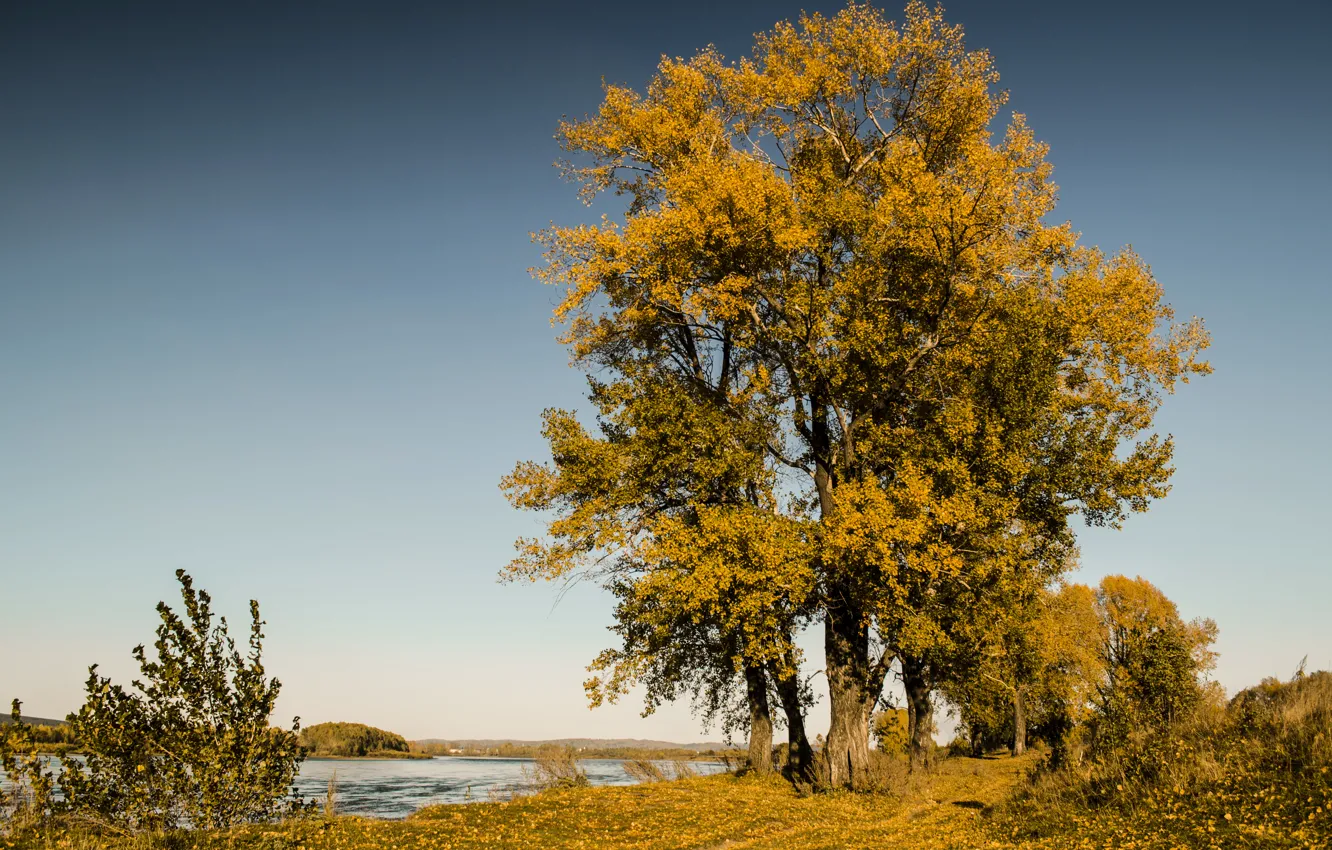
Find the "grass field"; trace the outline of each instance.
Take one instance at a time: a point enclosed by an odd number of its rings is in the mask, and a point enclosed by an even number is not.
[[[781,848],[917,847],[958,848],[984,846],[988,842],[978,824],[983,809],[1004,797],[1030,763],[1029,759],[961,760],[944,761],[938,772],[905,796],[834,793],[801,797],[785,781],[726,775],[628,787],[558,789],[511,802],[430,807],[399,823],[347,818],[291,824],[280,828],[251,827],[211,836],[196,846],[214,848],[419,848],[466,850],[473,848],[621,848],[636,850],[666,850],[672,848]]]
[[[70,825],[0,836],[0,850],[412,850],[623,848],[627,850],[849,850],[890,848],[904,850],[1284,850],[1332,850],[1332,774],[1323,753],[1327,746],[1324,700],[1301,701],[1303,714],[1282,733],[1257,734],[1258,727],[1208,725],[1209,734],[1180,735],[1079,773],[1046,774],[1036,783],[1026,781],[1041,757],[947,758],[925,776],[895,775],[896,793],[800,793],[781,778],[721,775],[621,787],[566,787],[508,801],[427,807],[402,822],[343,816],[315,816],[225,830],[116,838]]]
[[[1309,775],[1299,788],[1240,787],[1229,781],[1202,793],[1159,797],[1127,808],[1115,806],[1039,818],[1036,830],[1014,830],[1022,823],[1023,811],[1002,808],[1036,760],[1028,758],[950,759],[902,795],[831,793],[802,796],[783,780],[723,775],[636,786],[558,789],[508,802],[439,806],[424,809],[405,821],[382,821],[353,817],[311,818],[278,825],[241,827],[229,831],[120,838],[57,830],[11,842],[0,837],[0,848],[31,850],[147,850],[153,848],[216,850],[435,850],[621,848],[628,850],[759,850],[851,850],[855,848],[900,848],[904,850],[1123,850],[1332,848],[1332,787],[1326,774]]]

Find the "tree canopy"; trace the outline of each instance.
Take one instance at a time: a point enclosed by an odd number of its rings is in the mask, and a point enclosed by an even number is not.
[[[702,526],[709,515],[738,531],[753,507],[803,525],[798,544],[765,561],[801,576],[799,593],[782,601],[823,622],[832,722],[827,738],[829,781],[855,785],[868,763],[868,721],[895,661],[919,716],[966,626],[963,599],[1004,584],[1040,584],[1056,575],[1073,540],[1069,519],[1114,526],[1167,492],[1173,443],[1153,432],[1154,413],[1178,382],[1206,372],[1207,334],[1198,320],[1177,322],[1146,262],[1128,248],[1112,255],[1081,244],[1070,224],[1049,221],[1057,199],[1047,152],[1021,115],[999,118],[1006,101],[988,53],[966,50],[961,29],[915,1],[899,25],[855,3],[833,16],[807,15],[757,36],[752,54],[730,63],[711,47],[688,59],[664,58],[644,92],[608,84],[598,113],[560,125],[565,171],[587,201],[609,191],[625,199],[622,217],[546,231],[547,263],[535,273],[564,292],[554,313],[575,363],[591,371],[606,438],[588,441],[570,413],[547,413],[554,466],[521,465],[506,483],[518,506],[555,510],[547,541],[521,541],[515,573],[553,579],[607,558],[681,552],[669,542],[687,528],[699,553],[690,569],[646,570],[653,580],[636,588],[656,600],[715,595],[755,547],[731,560]],[[650,397],[697,427],[679,440],[619,428]],[[742,661],[782,647],[790,635],[779,628],[744,646]],[[665,485],[645,501],[642,487],[624,485],[631,470]],[[683,401],[660,402],[662,385]]]

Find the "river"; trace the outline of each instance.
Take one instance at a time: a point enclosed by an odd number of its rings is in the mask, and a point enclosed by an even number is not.
[[[386,818],[401,818],[426,805],[483,801],[493,798],[508,799],[510,788],[524,784],[524,771],[531,773],[533,762],[525,759],[449,757],[438,757],[430,759],[310,759],[303,764],[295,785],[301,797],[323,799],[335,771],[335,805],[338,812]],[[592,785],[628,785],[634,783],[619,760],[588,759],[580,762]],[[690,766],[701,775],[722,772],[724,765],[713,762],[691,762]],[[670,765],[662,764],[668,774]]]
[[[524,785],[535,763],[527,759],[448,757],[437,757],[429,759],[310,759],[304,762],[295,783],[299,796],[323,803],[331,779],[335,779],[335,808],[340,813],[385,818],[403,818],[424,806],[443,803],[483,802],[492,799],[508,799],[513,789]],[[626,773],[621,760],[591,759],[580,762],[592,785],[630,785],[635,781]],[[689,762],[690,767],[699,774],[720,773],[726,768],[719,762]],[[0,771],[0,791],[9,787]],[[670,776],[670,764],[658,763]]]

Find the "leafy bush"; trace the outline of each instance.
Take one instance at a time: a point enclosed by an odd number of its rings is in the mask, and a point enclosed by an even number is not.
[[[908,712],[902,708],[891,708],[874,714],[871,729],[871,735],[881,753],[892,755],[905,753],[908,742]]]
[[[524,771],[527,784],[537,790],[556,788],[581,787],[590,785],[586,772],[582,767],[576,752],[572,747],[549,746],[540,748],[537,753],[531,773]]]
[[[1283,682],[1271,679],[1236,696],[1229,704],[1203,696],[1185,716],[1164,727],[1132,730],[1121,747],[1093,752],[1082,765],[1039,771],[1026,789],[1001,814],[997,825],[1012,836],[1056,838],[1074,829],[1082,837],[1132,834],[1141,846],[1294,847],[1319,846],[1332,831],[1332,674],[1321,672]]]
[[[1202,701],[1204,691],[1197,678],[1199,672],[1192,648],[1182,628],[1157,628],[1144,636],[1126,650],[1112,680],[1117,686],[1106,691],[1094,729],[1099,747],[1121,746],[1138,729],[1160,730],[1187,716]]]
[[[648,783],[666,781],[666,773],[652,760],[643,758],[625,760],[622,766],[629,777],[639,783]]]
[[[946,753],[949,758],[963,757],[972,755],[974,749],[972,741],[962,734],[956,734],[946,747]]]
[[[194,589],[190,576],[178,569],[185,620],[163,602],[156,606],[161,622],[156,631],[155,657],[150,658],[141,644],[133,650],[141,672],[129,690],[98,675],[96,664],[89,669],[84,706],[69,718],[72,732],[87,751],[84,761],[66,760],[59,778],[64,810],[121,831],[169,829],[183,826],[220,827],[275,818],[296,804],[286,798],[304,754],[298,744],[299,718],[288,731],[268,725],[281,683],[268,677],[261,661],[263,632],[257,601],[250,602],[251,626],[247,654],[243,656],[228,633],[225,617],[214,622],[209,594]]]
[[[10,724],[0,727],[0,767],[10,784],[9,792],[0,789],[0,834],[26,830],[40,826],[53,813],[55,778],[37,749],[40,741],[35,727],[23,721],[21,714],[21,700],[13,699]]]
[[[1142,577],[1106,576],[1096,591],[1096,609],[1099,625],[1103,672],[1088,731],[1093,757],[1111,761],[1116,750],[1140,749],[1146,737],[1169,737],[1173,726],[1196,721],[1197,713],[1217,686],[1205,684],[1205,674],[1215,664],[1215,654],[1211,649],[1218,631],[1211,620],[1182,621],[1176,604]]]

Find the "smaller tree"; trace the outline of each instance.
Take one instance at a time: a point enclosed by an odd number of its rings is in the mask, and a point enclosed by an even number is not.
[[[1033,689],[1033,702],[1037,709],[1031,717],[1032,731],[1051,746],[1051,762],[1057,766],[1069,756],[1069,747],[1074,731],[1090,717],[1096,690],[1105,677],[1097,650],[1099,627],[1092,588],[1082,584],[1067,584],[1042,597],[1043,614],[1035,623],[1041,662],[1038,678]]]
[[[874,715],[870,732],[878,750],[887,755],[901,755],[906,752],[909,741],[909,727],[908,711],[904,708],[888,707]]]
[[[1056,762],[1065,757],[1066,738],[1078,723],[1086,719],[1095,691],[1105,676],[1098,648],[1099,622],[1094,606],[1093,590],[1081,584],[1061,584],[1055,588],[1041,588],[1029,598],[1015,599],[972,621],[987,623],[986,628],[955,657],[951,676],[942,682],[941,690],[957,712],[977,756],[998,746],[1011,746],[1015,756],[1024,752],[1029,735],[1048,743]]]
[[[272,819],[299,802],[286,799],[304,754],[298,740],[299,717],[290,731],[268,725],[281,683],[268,677],[261,661],[263,632],[257,601],[250,602],[251,624],[248,654],[243,656],[228,633],[226,618],[213,619],[210,595],[194,588],[190,575],[177,569],[186,616],[182,618],[162,601],[154,658],[149,658],[142,644],[133,650],[142,674],[128,690],[97,674],[97,664],[89,668],[85,705],[68,719],[87,756],[84,761],[67,760],[59,780],[68,809],[120,829],[131,831],[189,826],[214,828]]]
[[[1215,664],[1215,653],[1210,649],[1217,636],[1217,625],[1210,619],[1183,621],[1174,602],[1142,577],[1109,576],[1102,580],[1096,594],[1096,611],[1100,621],[1102,662],[1106,671],[1100,689],[1095,730],[1097,746],[1113,746],[1125,740],[1133,730],[1152,731],[1171,726],[1204,698],[1202,676]]]

